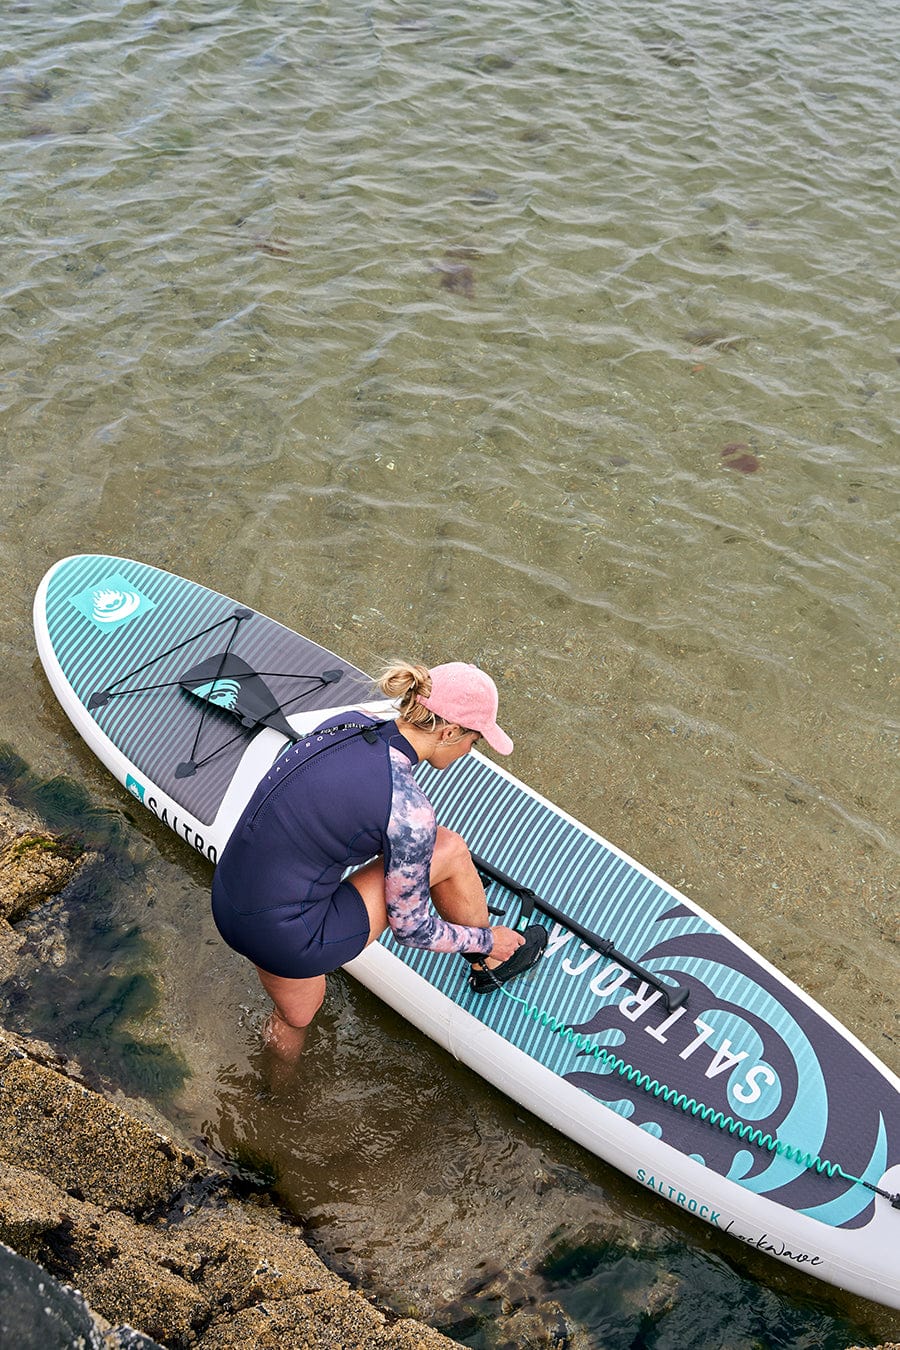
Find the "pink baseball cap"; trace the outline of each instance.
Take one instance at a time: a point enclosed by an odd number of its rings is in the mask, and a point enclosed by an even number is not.
[[[451,662],[429,669],[432,685],[430,694],[426,697],[418,696],[417,701],[446,721],[480,733],[494,750],[505,755],[512,753],[513,741],[497,725],[498,691],[492,678],[474,665],[460,662]]]

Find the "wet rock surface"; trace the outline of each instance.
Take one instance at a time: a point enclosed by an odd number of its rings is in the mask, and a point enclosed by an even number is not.
[[[9,803],[0,794],[0,981],[8,979],[15,970],[17,958],[23,945],[23,937],[11,926],[34,908],[60,892],[70,883],[84,863],[84,852],[77,845],[59,840],[42,829],[39,820],[28,812]]]
[[[36,1269],[83,1296],[59,1295],[69,1326],[53,1297],[43,1346],[77,1344],[58,1337],[57,1327],[81,1327],[84,1300],[99,1319],[85,1345],[199,1346],[203,1350],[252,1345],[368,1346],[392,1350],[433,1350],[453,1344],[437,1332],[412,1321],[392,1321],[325,1266],[304,1241],[298,1229],[264,1195],[239,1199],[229,1175],[145,1124],[141,1120],[45,1061],[49,1048],[0,1031],[0,1240],[34,1267],[12,1265],[5,1278],[24,1298],[41,1284]],[[113,1340],[123,1329],[138,1328],[144,1340]],[[3,1343],[29,1346],[13,1336]]]
[[[32,908],[63,890],[73,879],[83,862],[85,850],[77,841],[58,837],[46,832],[36,818],[12,807],[0,797],[0,919],[10,923],[20,918]]]
[[[111,1328],[92,1314],[79,1291],[60,1284],[39,1266],[0,1243],[0,1344],[22,1350],[71,1350],[74,1346],[87,1350],[160,1350],[157,1344],[130,1327]]]
[[[37,1171],[71,1195],[91,1195],[97,1204],[141,1215],[162,1204],[196,1175],[202,1163],[104,1100],[97,1093],[3,1044],[0,1040],[0,1161]]]

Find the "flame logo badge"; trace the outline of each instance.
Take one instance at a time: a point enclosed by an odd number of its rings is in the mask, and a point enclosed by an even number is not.
[[[140,607],[142,598],[139,593],[133,590],[125,591],[117,591],[103,589],[94,591],[92,616],[95,622],[107,624],[120,622],[132,616]]]
[[[69,602],[99,630],[108,633],[116,631],[139,616],[155,608],[155,603],[129,580],[120,574],[114,572],[68,598]]]

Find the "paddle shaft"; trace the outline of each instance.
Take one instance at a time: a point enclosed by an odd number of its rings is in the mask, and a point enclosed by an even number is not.
[[[633,961],[618,950],[610,940],[594,933],[553,905],[544,900],[529,888],[522,885],[477,855],[472,854],[472,861],[479,871],[566,928],[588,946],[610,959],[662,993],[668,1010],[672,1011],[687,1003],[690,991],[686,987],[668,984],[655,974]]]

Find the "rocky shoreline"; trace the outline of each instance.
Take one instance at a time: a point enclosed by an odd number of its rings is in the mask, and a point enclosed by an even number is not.
[[[84,1345],[194,1347],[198,1350],[228,1350],[232,1347],[368,1347],[372,1350],[440,1350],[455,1344],[432,1328],[385,1313],[328,1268],[304,1241],[297,1226],[262,1192],[250,1195],[239,1179],[193,1149],[172,1140],[147,1104],[105,1094],[87,1084],[80,1065],[57,1055],[50,1046],[0,1028],[0,1245],[0,1290],[12,1279],[18,1297],[0,1299],[0,1342],[27,1350],[23,1329],[5,1328],[6,1310],[24,1297],[32,1261],[53,1279],[36,1282],[42,1310],[53,1280],[80,1291],[79,1308],[87,1318]],[[36,816],[0,798],[0,982],[12,974],[25,939],[14,926],[34,908],[63,891],[92,856],[48,831]],[[57,1343],[49,1326],[35,1326],[33,1345],[42,1349]]]
[[[309,1346],[376,1347],[380,1350],[439,1350],[453,1343],[435,1331],[411,1321],[394,1322],[327,1268],[267,1198],[241,1198],[231,1177],[83,1084],[48,1049],[3,1032],[0,1043],[0,1240],[21,1256],[35,1262],[56,1279],[81,1291],[93,1311],[105,1320],[100,1326],[108,1346],[136,1343],[119,1333],[133,1327],[163,1346],[224,1350],[238,1346]]]
[[[57,1054],[48,1044],[0,1028],[0,1342],[25,1350],[82,1345],[92,1350],[229,1349],[238,1347],[291,1347],[297,1350],[449,1350],[455,1343],[431,1327],[384,1311],[328,1268],[304,1240],[298,1226],[259,1188],[169,1135],[167,1124],[148,1104],[88,1084],[82,1066]],[[34,909],[65,890],[96,858],[78,845],[54,835],[36,815],[0,796],[0,984],[13,974],[26,939],[16,926]],[[506,1344],[518,1348],[571,1345],[560,1327],[518,1324]],[[52,934],[46,935],[42,959],[54,961]]]

